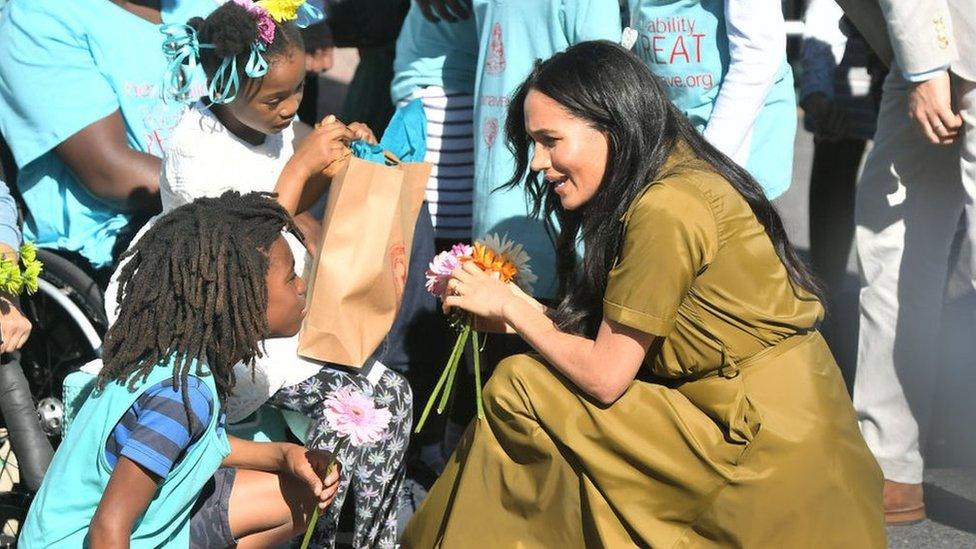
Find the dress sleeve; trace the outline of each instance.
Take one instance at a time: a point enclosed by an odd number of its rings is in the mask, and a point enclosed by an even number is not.
[[[58,15],[59,4],[46,2],[16,2],[9,5],[0,21],[0,126],[16,157],[19,166],[23,166],[46,153],[80,130],[116,111],[119,107],[118,97],[104,72],[96,64],[83,29],[74,21],[65,20],[68,15]]]
[[[687,184],[676,184],[666,181],[662,183],[654,184],[639,198],[625,219],[625,228],[622,249],[615,265],[609,274],[607,287],[604,297],[604,314],[607,319],[656,336],[666,337],[673,329],[678,309],[696,278],[711,261],[718,247],[717,229],[712,209],[701,192]]]

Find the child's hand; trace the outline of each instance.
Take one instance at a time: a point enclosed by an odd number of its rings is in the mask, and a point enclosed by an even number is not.
[[[18,350],[25,344],[32,330],[32,324],[23,314],[19,307],[19,300],[15,297],[4,296],[0,296],[0,353],[9,353]]]
[[[348,125],[349,129],[353,132],[357,140],[362,140],[372,145],[378,144],[378,142],[373,132],[366,124],[359,122],[353,122]]]
[[[334,464],[330,470],[326,470],[332,458],[332,454],[326,451],[318,450],[308,450],[298,445],[289,445],[285,455],[288,471],[296,477],[306,482],[319,500],[318,504],[321,509],[327,508],[333,501],[339,486],[339,463]]]
[[[292,158],[289,162],[297,162],[304,170],[308,177],[315,175],[324,171],[332,164],[349,156],[348,144],[356,138],[353,131],[334,117],[330,115],[316,125],[314,129],[301,143]]]

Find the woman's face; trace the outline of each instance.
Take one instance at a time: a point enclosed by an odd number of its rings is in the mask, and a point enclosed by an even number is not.
[[[305,298],[306,288],[304,280],[295,274],[295,260],[284,237],[279,237],[269,250],[269,265],[266,279],[268,300],[267,307],[267,322],[269,330],[268,337],[289,337],[298,333],[305,313],[306,302]]]
[[[529,90],[524,103],[525,129],[535,145],[530,169],[541,173],[559,197],[562,205],[566,210],[574,210],[586,203],[595,195],[603,179],[608,157],[608,142],[605,133],[595,129],[586,121],[576,117],[553,99],[535,90]]]
[[[253,80],[233,102],[228,105],[228,110],[239,122],[255,131],[268,135],[280,133],[292,123],[303,97],[305,73],[305,57],[302,51],[292,48],[283,55],[269,59],[270,65],[267,74],[258,80]]]

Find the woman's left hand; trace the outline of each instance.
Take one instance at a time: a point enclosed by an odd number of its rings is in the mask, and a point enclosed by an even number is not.
[[[443,308],[446,313],[452,308],[456,307],[473,314],[489,322],[504,322],[504,305],[511,299],[515,297],[511,284],[503,282],[494,274],[489,274],[472,262],[468,261],[452,273],[447,285],[447,293],[443,303]]]

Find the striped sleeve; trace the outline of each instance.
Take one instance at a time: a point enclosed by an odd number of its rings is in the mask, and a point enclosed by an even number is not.
[[[119,458],[123,456],[135,462],[159,477],[164,478],[184,454],[201,436],[209,425],[213,408],[213,398],[208,389],[199,378],[190,375],[188,382],[189,410],[185,405],[182,391],[178,384],[174,387],[172,380],[166,380],[147,389],[127,411],[116,425],[106,443],[106,458],[113,469]]]

